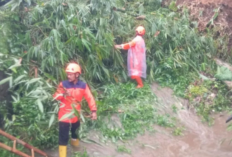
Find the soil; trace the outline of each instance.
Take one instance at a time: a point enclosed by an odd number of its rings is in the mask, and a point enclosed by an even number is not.
[[[228,35],[229,39],[229,44],[228,46],[230,51],[232,47],[232,1],[230,0],[177,0],[177,5],[187,7],[190,11],[191,18],[198,21],[199,23],[199,29],[200,31],[204,31],[207,27],[214,27],[217,31],[217,35]],[[220,8],[218,16],[214,21],[214,22],[213,26],[208,24],[210,20],[211,20],[215,13],[215,11],[213,10]]]
[[[70,146],[68,146],[68,152],[69,156],[75,152],[79,152],[85,150],[87,151],[90,157],[231,157],[232,153],[231,149],[232,145],[230,145],[231,140],[230,138],[231,132],[227,131],[227,125],[225,121],[227,117],[225,113],[215,114],[214,116],[215,120],[215,124],[210,127],[202,122],[200,118],[192,111],[188,110],[188,101],[183,99],[178,98],[173,95],[173,91],[169,88],[161,88],[158,84],[154,83],[151,87],[153,91],[156,95],[158,97],[159,103],[162,106],[160,112],[169,113],[173,115],[172,107],[173,103],[178,109],[176,116],[180,124],[179,125],[184,127],[183,135],[178,136],[174,136],[170,129],[157,126],[154,126],[155,132],[148,132],[142,135],[139,135],[136,139],[129,141],[123,142],[119,141],[114,144],[110,143],[102,144],[102,146],[94,143],[90,143],[82,142],[80,148],[73,148]],[[131,154],[117,152],[117,145],[123,145],[127,148],[131,150]],[[58,149],[54,150],[50,150],[46,151],[49,157],[58,157]],[[92,133],[90,138],[101,143],[96,133]]]
[[[230,0],[179,0],[176,2],[180,3],[187,2],[185,3],[194,2],[205,4],[220,4],[227,5],[231,7],[232,7],[232,1]]]

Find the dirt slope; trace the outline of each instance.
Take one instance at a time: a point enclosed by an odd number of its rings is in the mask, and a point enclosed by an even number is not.
[[[193,4],[193,2],[205,4],[218,4],[227,5],[231,7],[232,7],[232,1],[230,0],[178,0],[178,3],[183,3],[183,2],[187,3],[192,2]]]
[[[230,37],[228,46],[230,50],[232,47],[232,0],[177,0],[177,5],[182,6],[186,6],[190,11],[191,17],[195,20],[199,21],[199,30],[201,31],[205,30],[206,27],[214,27],[217,31],[218,35],[222,35],[226,34]],[[207,25],[212,18],[214,17],[215,13],[215,9],[219,9],[219,13],[217,17],[214,21],[214,25]]]

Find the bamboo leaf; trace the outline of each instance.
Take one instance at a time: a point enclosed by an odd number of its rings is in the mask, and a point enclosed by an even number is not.
[[[55,114],[52,114],[51,118],[50,116],[49,124],[49,128],[50,128],[55,119]]]
[[[73,118],[74,116],[74,111],[72,109],[72,111],[68,113],[61,117],[62,118],[58,121],[60,121],[64,120],[68,118],[69,120],[69,118]]]
[[[10,82],[11,79],[12,81],[12,76],[8,77],[0,81],[0,85],[7,83],[5,82]]]
[[[16,84],[21,80],[26,77],[25,75],[21,75],[15,79],[14,82]]]
[[[41,100],[38,99],[37,102],[37,104],[41,113],[44,113],[44,110],[43,105],[41,101]]]

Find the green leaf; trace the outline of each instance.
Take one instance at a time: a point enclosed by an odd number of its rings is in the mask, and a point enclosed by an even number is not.
[[[80,117],[85,124],[85,119],[82,113],[81,112]]]
[[[15,79],[14,80],[15,85],[16,84],[21,80],[27,76],[24,75],[20,75],[20,76]]]
[[[87,49],[90,53],[91,52],[90,45],[90,43],[86,40],[82,38],[81,40],[83,44]]]
[[[34,83],[39,81],[40,80],[42,79],[40,78],[34,78],[32,79],[26,83],[27,87],[28,88],[31,84],[35,84]]]
[[[61,121],[68,118],[73,118],[74,116],[74,111],[70,111],[72,112],[68,113],[61,117],[62,118],[58,121]]]
[[[49,124],[49,128],[50,128],[55,119],[55,114],[52,114],[51,118],[50,116]]]
[[[72,105],[72,109],[75,115],[76,115],[79,119],[80,117],[85,124],[85,119],[81,111],[79,112],[75,107],[73,103]]]
[[[53,81],[56,81],[56,79],[51,75],[47,73],[44,73],[45,76]]]
[[[10,82],[12,80],[12,76],[11,76],[9,77],[8,77],[0,81],[0,85],[7,83],[5,82]]]
[[[38,99],[37,102],[37,104],[41,113],[44,113],[44,110],[43,105],[41,101],[41,100]]]
[[[218,66],[217,68],[217,72],[215,76],[215,78],[216,78],[223,81],[228,80],[228,81],[232,81],[232,73],[227,67],[223,66]]]

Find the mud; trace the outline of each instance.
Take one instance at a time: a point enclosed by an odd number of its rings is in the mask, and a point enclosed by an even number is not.
[[[230,144],[231,140],[231,136],[232,132],[227,131],[227,126],[225,122],[227,115],[224,113],[214,114],[215,124],[211,127],[203,123],[199,117],[192,111],[188,111],[188,101],[178,98],[174,96],[172,90],[168,88],[160,88],[157,84],[153,84],[151,88],[158,98],[161,106],[160,112],[173,113],[170,106],[174,104],[178,107],[178,111],[175,116],[178,120],[180,124],[179,125],[184,127],[183,135],[179,136],[174,136],[170,129],[157,126],[154,126],[155,132],[147,132],[143,135],[139,135],[136,139],[130,141],[124,142],[120,141],[115,144],[109,143],[102,144],[102,146],[92,143],[81,142],[81,148],[73,148],[70,146],[68,146],[69,156],[75,152],[82,151],[86,150],[91,157],[231,157],[232,155],[232,150],[231,152],[232,145]],[[131,154],[124,153],[120,153],[116,151],[118,145],[123,145],[127,148],[131,150]],[[51,151],[46,151],[50,157],[58,157],[58,150],[49,150]],[[92,133],[91,138],[96,141],[100,141],[96,133]]]

